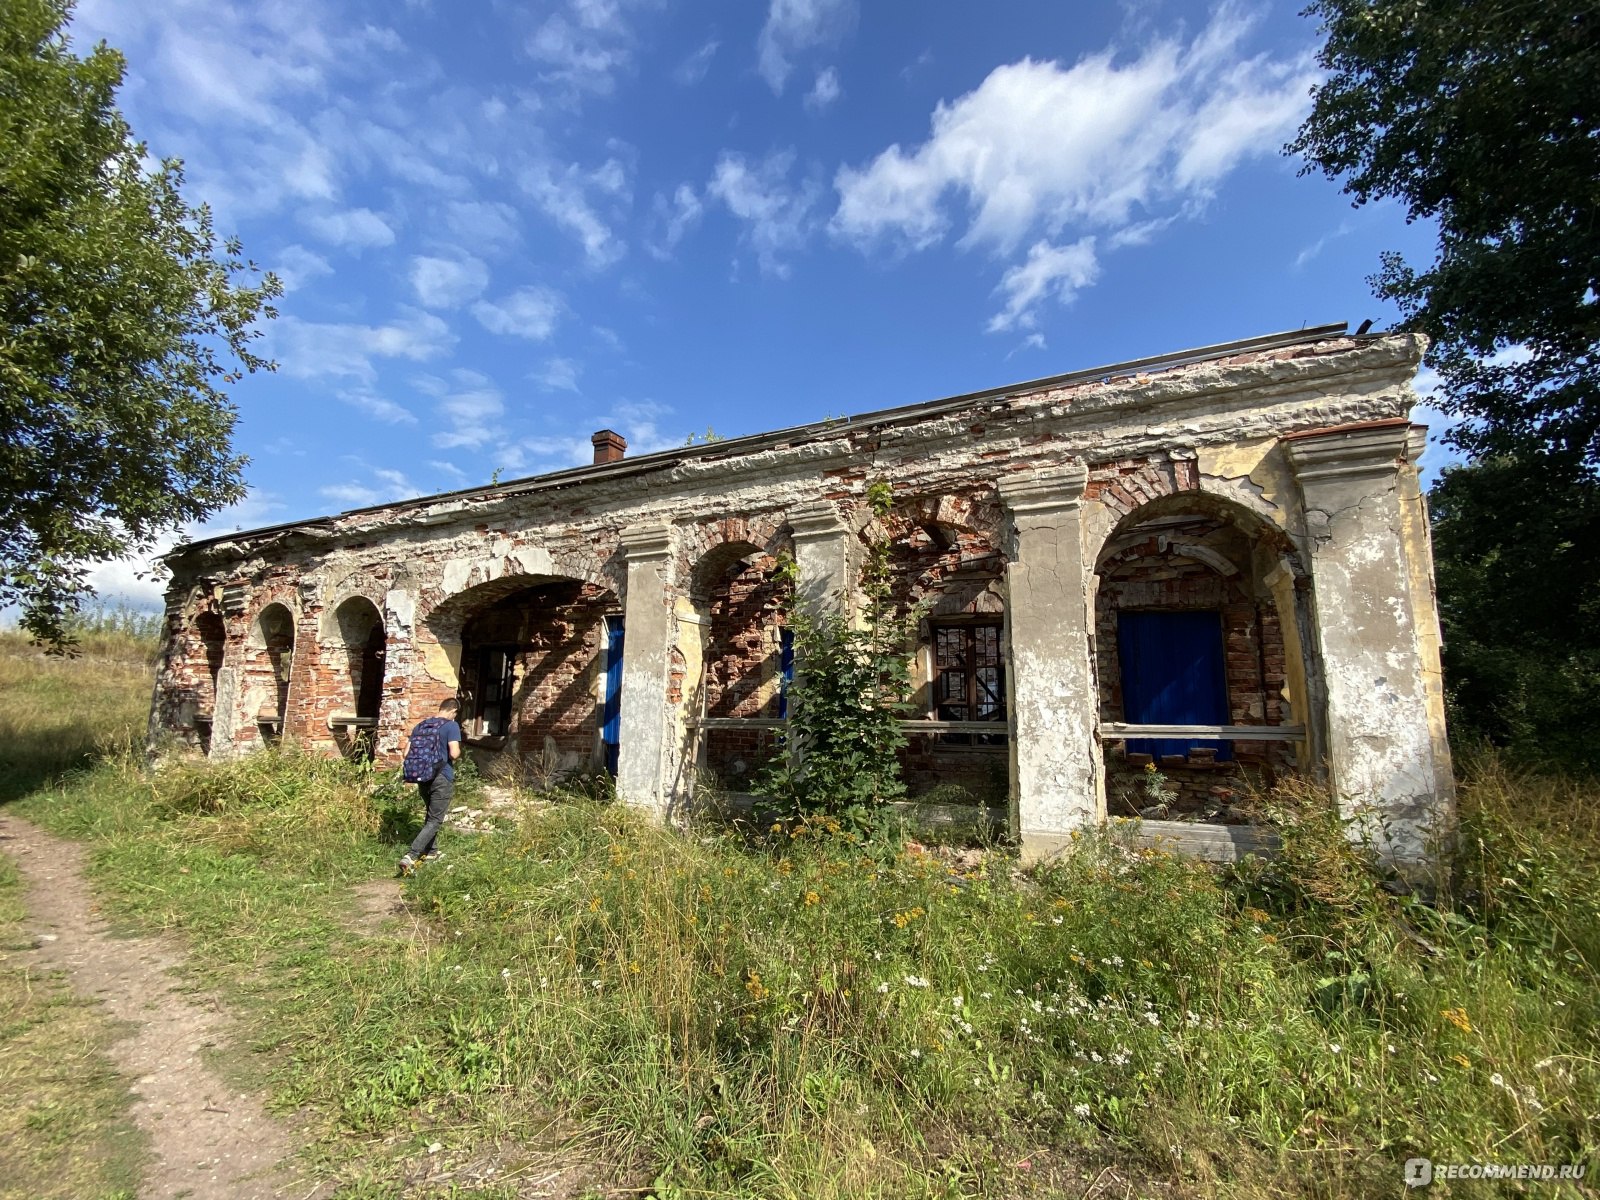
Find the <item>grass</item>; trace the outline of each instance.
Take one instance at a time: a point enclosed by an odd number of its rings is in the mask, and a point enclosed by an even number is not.
[[[132,1098],[105,1053],[118,1032],[93,1003],[75,999],[63,979],[41,973],[27,962],[31,947],[21,902],[21,882],[12,864],[0,857],[0,1013],[0,1170],[0,1196],[32,1200],[133,1200],[146,1142],[125,1117]]]
[[[307,1113],[311,1136],[346,1198],[450,1194],[413,1181],[422,1164],[494,1163],[512,1182],[456,1193],[505,1197],[553,1152],[585,1165],[591,1185],[679,1196],[1081,1196],[1095,1179],[1117,1179],[1119,1195],[1347,1196],[1399,1191],[1403,1160],[1590,1163],[1600,1142],[1600,986],[1600,812],[1590,785],[1509,773],[1491,759],[1468,766],[1456,878],[1434,904],[1389,893],[1349,850],[1318,796],[1289,789],[1274,796],[1287,848],[1279,862],[1222,871],[1093,835],[1068,860],[1025,874],[998,853],[964,874],[893,841],[859,842],[824,823],[779,827],[750,840],[719,830],[664,830],[619,807],[565,798],[492,835],[447,834],[448,857],[404,885],[420,937],[360,937],[350,930],[351,886],[384,875],[417,819],[413,797],[387,777],[288,751],[219,766],[170,765],[152,774],[117,756],[27,796],[17,811],[90,842],[105,901],[123,921],[182,932],[197,970],[247,1010],[277,1105]],[[1437,1195],[1504,1185],[1436,1183]]]

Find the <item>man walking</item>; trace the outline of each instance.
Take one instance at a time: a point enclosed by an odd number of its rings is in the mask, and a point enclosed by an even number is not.
[[[461,754],[462,731],[456,720],[458,702],[452,697],[441,702],[437,715],[423,720],[412,730],[402,770],[403,781],[416,783],[425,806],[425,822],[398,865],[398,874],[403,877],[414,871],[419,862],[435,860],[440,854],[435,845],[435,840],[448,812],[453,795],[454,776],[453,763]]]

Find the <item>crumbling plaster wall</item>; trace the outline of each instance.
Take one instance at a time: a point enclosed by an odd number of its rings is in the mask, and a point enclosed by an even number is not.
[[[196,613],[192,598],[223,586],[249,602],[226,616],[229,634],[212,753],[238,753],[252,742],[243,700],[225,684],[242,666],[247,621],[268,601],[285,598],[299,617],[286,735],[312,740],[322,682],[317,616],[335,598],[335,581],[361,575],[383,614],[390,648],[378,756],[393,760],[407,728],[459,685],[461,597],[502,579],[572,579],[606,588],[622,599],[627,621],[619,789],[629,801],[666,811],[686,777],[685,688],[694,688],[684,650],[704,646],[687,595],[694,553],[708,539],[707,522],[735,520],[761,526],[757,547],[787,536],[799,569],[799,604],[849,603],[868,482],[887,479],[899,497],[932,497],[994,487],[1002,511],[1015,752],[1012,756],[1013,825],[1030,855],[1049,853],[1105,810],[1095,728],[1098,704],[1093,637],[1094,567],[1107,536],[1143,498],[1137,490],[1090,487],[1109,464],[1143,460],[1176,487],[1217,496],[1253,514],[1330,579],[1317,578],[1319,628],[1295,630],[1317,670],[1340,658],[1326,683],[1329,730],[1311,748],[1378,803],[1406,808],[1413,826],[1438,822],[1448,768],[1437,752],[1419,580],[1427,578],[1425,526],[1402,513],[1398,459],[1377,454],[1391,481],[1381,521],[1346,534],[1341,506],[1318,493],[1307,518],[1305,469],[1285,449],[1284,435],[1407,418],[1422,341],[1401,334],[1374,339],[1337,338],[1137,374],[974,398],[963,404],[861,423],[846,421],[756,445],[716,444],[633,465],[626,461],[571,481],[522,481],[247,534],[173,553],[170,628],[187,628]],[[1399,648],[1363,648],[1359,629],[1329,636],[1329,601],[1373,590],[1368,603],[1405,612],[1379,635]],[[1353,720],[1349,708],[1372,707],[1370,671],[1349,668],[1348,654],[1370,667],[1392,650],[1417,679],[1385,706],[1385,720]],[[185,655],[171,654],[157,696],[182,688]],[[1393,736],[1393,746],[1359,752],[1355,742]],[[1414,838],[1384,843],[1400,857],[1416,852]],[[1321,682],[1302,681],[1314,709]]]

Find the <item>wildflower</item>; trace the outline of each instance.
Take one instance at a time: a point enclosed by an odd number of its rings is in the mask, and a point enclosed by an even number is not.
[[[922,977],[913,975],[908,975],[904,977],[904,981],[908,986],[918,988],[926,988],[930,986],[928,980]]]
[[[1331,1053],[1337,1055],[1342,1051],[1342,1045],[1338,1043],[1331,1043],[1329,1047]]]
[[[1160,1026],[1160,1017],[1155,1011],[1151,1010],[1145,1012],[1143,1015],[1148,1022],[1154,1027]]]
[[[1503,1077],[1499,1072],[1491,1074],[1490,1081],[1494,1087],[1505,1087]]]
[[[631,974],[637,974],[641,972],[641,966],[638,961],[634,960],[629,962],[628,969]]]
[[[989,1000],[993,998],[992,993],[985,991],[980,994],[980,998],[984,1000]]]
[[[1455,1063],[1464,1069],[1468,1069],[1472,1066],[1470,1060],[1464,1055],[1459,1053],[1451,1056],[1451,1061]]]
[[[1457,1007],[1442,1010],[1441,1015],[1451,1024],[1463,1032],[1472,1033],[1472,1026],[1464,1008]]]
[[[602,899],[597,895],[591,898],[588,905],[588,912],[597,912],[602,906]]]
[[[500,973],[502,979],[509,979],[511,973],[509,968],[503,968]]]
[[[815,891],[807,891],[804,896],[804,902],[806,906],[814,906],[820,903],[820,895]]]
[[[876,990],[880,994],[888,994],[890,984],[885,980],[879,984]]]
[[[1075,1116],[1082,1120],[1087,1120],[1091,1114],[1091,1110],[1089,1105],[1084,1103],[1079,1103],[1074,1105],[1072,1110]]]
[[[921,1050],[914,1047],[909,1052],[911,1058],[918,1059],[922,1058]]]
[[[1392,1044],[1388,1044],[1386,1047],[1387,1052],[1391,1055],[1393,1055],[1397,1053],[1396,1047]]]

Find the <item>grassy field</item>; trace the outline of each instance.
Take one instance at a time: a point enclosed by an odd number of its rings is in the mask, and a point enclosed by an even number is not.
[[[495,834],[445,834],[447,857],[403,885],[414,931],[361,928],[356,893],[391,873],[398,843],[417,823],[412,796],[386,776],[285,751],[219,767],[169,765],[153,773],[116,752],[54,784],[45,779],[82,755],[61,737],[52,689],[103,693],[106,732],[134,717],[133,687],[120,710],[98,660],[73,665],[5,665],[0,684],[6,750],[34,772],[13,811],[91,843],[98,881],[119,920],[183,934],[198,972],[252,1018],[255,1057],[279,1107],[307,1113],[313,1148],[348,1197],[540,1195],[556,1169],[567,1194],[687,1196],[1001,1196],[1108,1195],[1357,1196],[1400,1193],[1405,1159],[1593,1165],[1600,1140],[1600,894],[1600,810],[1594,788],[1565,780],[1513,777],[1491,760],[1468,766],[1456,880],[1435,905],[1390,893],[1362,868],[1312,794],[1275,796],[1287,848],[1278,863],[1223,871],[1093,836],[1067,861],[1025,874],[999,852],[961,869],[899,841],[858,842],[825,825],[783,826],[749,839],[720,830],[664,831],[619,808],[563,797]],[[1594,1194],[1570,1185],[1439,1183],[1432,1194]]]

